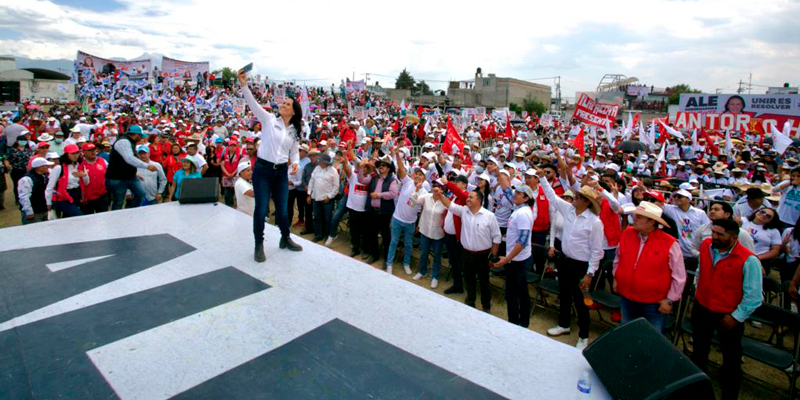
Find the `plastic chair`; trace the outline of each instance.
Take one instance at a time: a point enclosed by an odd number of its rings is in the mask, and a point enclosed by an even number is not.
[[[796,381],[798,374],[798,357],[800,350],[800,315],[771,304],[763,304],[750,317],[762,321],[773,321],[768,324],[773,328],[773,333],[770,337],[774,336],[779,327],[785,327],[794,334],[794,349],[786,349],[779,345],[775,345],[747,336],[742,337],[743,355],[780,370],[786,374],[790,384],[789,399],[793,399],[796,391]]]

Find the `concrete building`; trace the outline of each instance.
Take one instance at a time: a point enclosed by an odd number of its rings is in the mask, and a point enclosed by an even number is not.
[[[522,106],[525,99],[529,98],[539,101],[549,109],[551,102],[551,86],[534,83],[512,78],[496,77],[494,73],[484,77],[480,67],[476,72],[474,82],[451,82],[447,91],[447,97],[451,106],[462,107],[477,107],[498,108],[507,107],[512,103]]]
[[[17,69],[14,57],[0,57],[0,103],[8,102],[17,103],[27,100],[31,100],[41,103],[49,100],[56,103],[74,101],[76,97],[74,84],[69,83],[70,77],[59,72],[45,69],[33,68]]]

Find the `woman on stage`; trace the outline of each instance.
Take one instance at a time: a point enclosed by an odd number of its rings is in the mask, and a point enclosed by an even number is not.
[[[247,85],[246,73],[240,70],[238,76],[245,100],[251,111],[261,123],[261,134],[257,160],[252,164],[253,168],[252,182],[255,196],[255,208],[253,218],[253,225],[255,244],[254,259],[257,263],[266,261],[263,244],[265,219],[267,215],[270,195],[276,208],[276,220],[281,232],[280,249],[287,248],[292,251],[301,251],[302,247],[295,243],[290,237],[290,224],[287,207],[288,199],[288,172],[296,173],[298,169],[299,155],[299,147],[302,131],[301,127],[302,111],[301,105],[289,96],[279,107],[279,119],[259,105]]]

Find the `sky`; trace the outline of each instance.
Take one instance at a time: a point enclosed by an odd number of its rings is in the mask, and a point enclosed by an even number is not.
[[[741,80],[764,86],[780,86],[785,82],[800,85],[800,0],[619,0],[499,1],[337,1],[143,0],[0,0],[0,53],[39,59],[74,59],[78,50],[102,57],[131,59],[146,53],[157,53],[185,61],[210,61],[212,69],[226,67],[238,68],[253,61],[254,72],[275,80],[297,79],[311,85],[330,85],[347,77],[380,82],[383,87],[392,87],[396,76],[404,67],[418,80],[425,79],[433,89],[446,89],[447,81],[472,79],[478,66],[486,74],[529,80],[561,76],[562,97],[573,98],[577,91],[594,91],[604,74],[621,74],[639,79],[641,83],[663,88],[684,82],[705,92],[733,93]],[[554,86],[554,79],[542,79],[535,82]],[[753,86],[753,93],[764,93],[765,87]]]

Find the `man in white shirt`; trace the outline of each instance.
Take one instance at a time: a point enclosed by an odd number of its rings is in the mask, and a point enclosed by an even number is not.
[[[198,145],[195,143],[189,143],[187,146],[187,157],[193,159],[195,163],[198,167],[198,171],[203,175],[207,171],[208,167],[207,163],[205,159],[198,151]]]
[[[489,256],[496,260],[502,238],[497,220],[493,213],[482,207],[483,201],[483,196],[479,191],[474,191],[469,194],[465,206],[458,205],[448,199],[438,189],[437,200],[441,201],[454,215],[461,217],[461,241],[463,246],[462,257],[464,277],[467,295],[464,303],[474,308],[477,296],[476,289],[476,277],[480,281],[481,303],[485,312],[490,312],[491,306],[491,293],[489,285]]]
[[[681,250],[685,258],[692,258],[692,244],[695,232],[702,226],[710,222],[708,217],[705,212],[691,205],[692,198],[692,194],[685,190],[679,190],[672,195],[673,204],[664,204],[664,213],[675,221],[677,225]],[[685,264],[688,270],[697,263],[686,260]]]
[[[308,190],[310,196],[307,201],[309,202],[313,201],[314,235],[313,241],[318,242],[326,239],[329,235],[333,209],[333,198],[338,194],[339,186],[339,174],[337,170],[331,167],[332,160],[329,154],[323,154],[318,157],[318,164],[312,173],[311,180],[309,181]]]
[[[239,178],[234,185],[236,199],[237,209],[238,210],[248,215],[252,216],[254,211],[255,203],[253,187],[250,181],[252,175],[251,162],[245,161],[238,164],[237,169]]]
[[[506,283],[505,292],[508,314],[508,321],[526,328],[529,326],[530,310],[531,305],[526,272],[531,269],[533,259],[531,248],[531,228],[536,217],[535,210],[531,207],[534,203],[534,191],[526,185],[519,185],[514,187],[513,201],[515,208],[509,219],[506,235],[506,255],[493,265],[497,268],[505,266]]]
[[[151,165],[155,167],[155,172],[145,168],[137,168],[137,176],[142,182],[145,193],[144,199],[141,205],[143,206],[160,203],[162,200],[161,192],[162,194],[166,188],[167,180],[161,164],[154,161],[150,160],[150,155],[149,146],[145,145],[138,145],[137,150],[139,159],[147,165]]]
[[[578,316],[579,338],[575,348],[582,350],[588,345],[589,311],[583,300],[583,292],[587,291],[590,283],[604,255],[603,248],[603,225],[599,217],[602,196],[589,186],[583,186],[576,194],[572,204],[557,196],[545,177],[543,170],[539,170],[540,184],[551,206],[555,207],[562,214],[564,221],[562,236],[562,250],[565,256],[564,263],[558,268],[560,309],[558,325],[548,330],[548,335],[555,336],[570,333],[572,303],[574,301]]]

